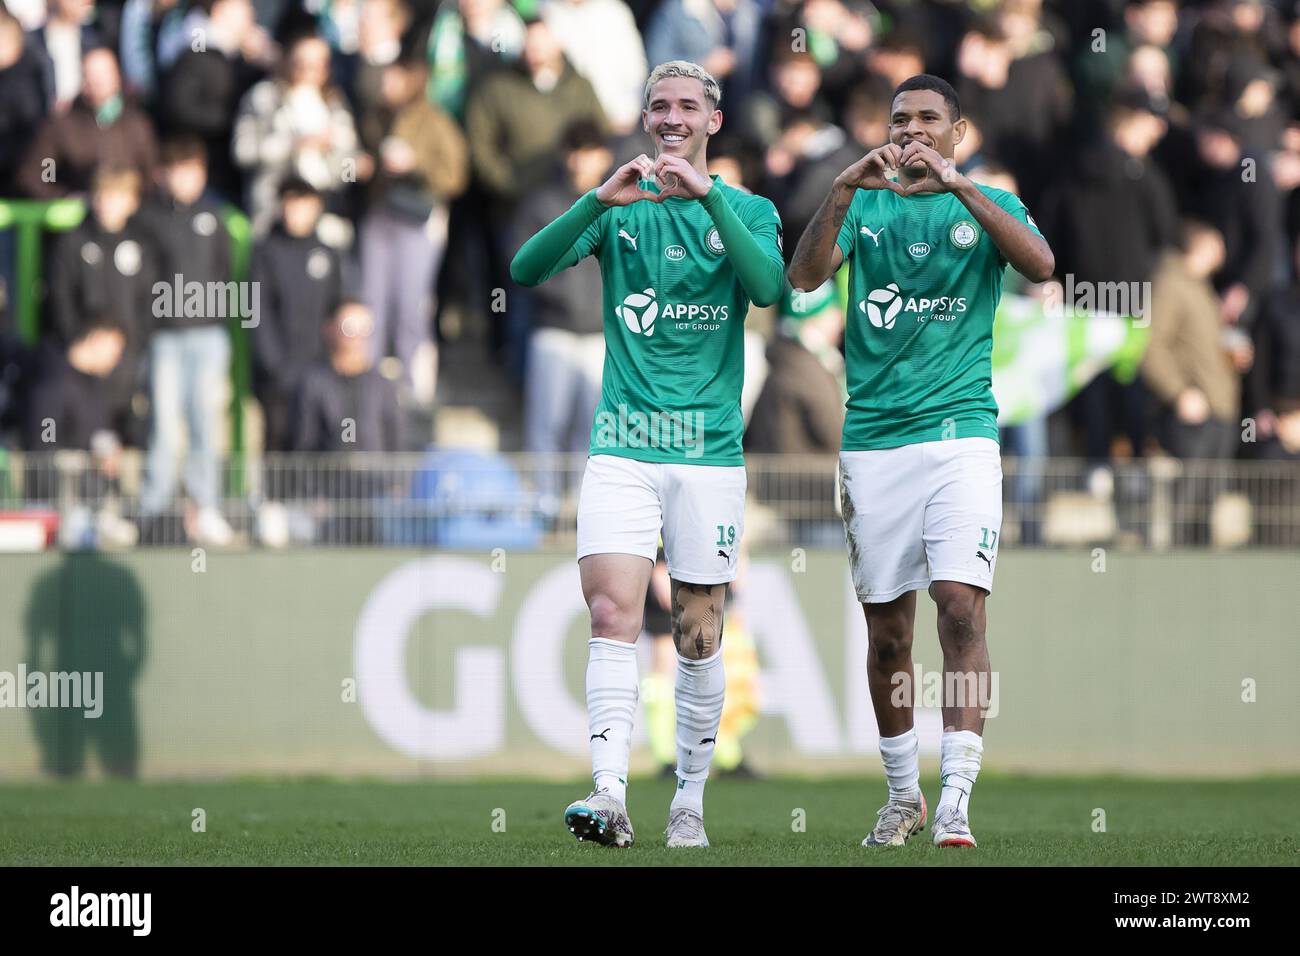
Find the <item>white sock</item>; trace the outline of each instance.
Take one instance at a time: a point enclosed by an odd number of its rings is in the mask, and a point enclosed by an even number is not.
[[[590,638],[589,643],[589,658],[586,676],[586,690],[593,771],[593,777],[597,789],[603,788],[620,801],[626,802],[626,794],[631,733],[639,695],[639,678],[634,644],[606,638]]]
[[[708,775],[724,704],[726,678],[720,649],[707,659],[691,660],[679,655],[675,688],[678,764],[677,768],[678,786],[671,804],[672,809],[688,807],[703,815],[703,791]]]
[[[983,749],[981,736],[971,731],[945,731],[942,737],[941,752],[941,770],[942,790],[939,805],[936,811],[948,806],[955,806],[964,816],[968,814],[969,797],[980,769]]]
[[[895,803],[920,803],[919,776],[919,743],[913,727],[896,737],[880,738],[880,750],[889,788],[889,801]]]

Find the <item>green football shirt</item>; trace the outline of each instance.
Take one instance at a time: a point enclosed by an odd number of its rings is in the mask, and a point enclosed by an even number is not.
[[[967,207],[951,193],[924,193],[905,198],[890,190],[857,190],[836,240],[845,259],[850,262],[850,298],[846,319],[846,370],[849,394],[841,449],[872,450],[953,438],[984,437],[998,440],[997,407],[991,387],[992,326],[1007,261]],[[979,185],[988,198],[1039,233],[1021,200],[1007,191]]]
[[[642,201],[606,210],[584,230],[575,247],[578,257],[596,255],[602,271],[606,353],[601,396],[591,431],[590,453],[615,455],[643,461],[733,466],[743,465],[741,395],[744,370],[743,327],[750,303],[703,201],[673,197],[661,203]],[[781,227],[775,207],[768,199],[741,191],[713,177],[720,194],[768,256],[781,263]],[[642,181],[642,188],[656,192],[654,181]]]

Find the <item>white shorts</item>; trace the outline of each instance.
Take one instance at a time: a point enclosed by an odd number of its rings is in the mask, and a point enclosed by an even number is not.
[[[858,598],[862,603],[884,603],[937,580],[969,583],[991,593],[1002,511],[1002,475],[999,446],[990,438],[975,437],[912,444],[890,449],[840,452],[841,501],[852,575]]]
[[[613,455],[595,455],[588,458],[580,494],[577,518],[577,558],[603,553],[636,554],[655,561],[661,533],[669,574],[681,582],[706,585],[731,582],[736,576],[737,560],[743,529],[746,477],[745,467],[644,462]]]

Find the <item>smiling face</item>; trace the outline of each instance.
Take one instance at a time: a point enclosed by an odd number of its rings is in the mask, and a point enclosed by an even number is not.
[[[932,148],[943,157],[953,159],[955,147],[965,137],[966,121],[960,119],[954,122],[948,106],[942,94],[934,90],[906,90],[896,96],[891,111],[889,133],[890,142],[904,148],[911,142],[918,141]]]
[[[664,154],[680,156],[697,166],[704,153],[708,138],[720,129],[722,122],[722,113],[711,105],[705,95],[703,81],[690,77],[667,77],[656,82],[650,94],[647,108],[642,112],[643,128],[654,140],[656,156]]]

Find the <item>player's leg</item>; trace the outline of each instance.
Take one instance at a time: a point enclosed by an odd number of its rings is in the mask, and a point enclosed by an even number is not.
[[[578,557],[583,593],[590,612],[591,633],[586,681],[590,740],[595,786],[590,797],[571,804],[565,814],[566,826],[580,839],[590,839],[605,845],[630,846],[634,837],[626,809],[626,786],[631,734],[640,691],[635,644],[642,627],[645,597],[656,552],[661,516],[656,476],[659,466],[606,455],[589,458],[579,499],[578,520]]]
[[[666,837],[668,847],[709,846],[703,825],[703,795],[712,760],[725,699],[725,674],[721,649],[723,637],[723,611],[727,584],[735,578],[743,529],[746,478],[743,466],[729,467],[682,465],[669,465],[665,467],[664,510],[664,546],[671,581],[672,633],[678,657],[674,696],[676,715],[677,759],[677,787],[670,808]]]
[[[991,592],[1000,531],[1002,498],[1001,462],[997,444],[990,439],[972,438],[933,443],[929,450],[931,497],[925,520],[925,538],[933,582],[929,590],[938,610],[938,634],[944,658],[943,738],[941,748],[942,793],[934,816],[933,839],[938,846],[976,846],[969,825],[969,799],[982,762],[984,711],[991,706],[991,670],[986,641],[986,597]]]
[[[917,445],[890,449],[841,453],[840,469],[842,511],[855,590],[864,609],[868,631],[868,685],[880,735],[880,750],[889,788],[888,802],[878,810],[877,824],[863,842],[864,846],[898,846],[925,826],[927,809],[919,785],[919,747],[913,726],[912,699],[913,672],[911,655],[915,610],[915,591],[929,584],[922,538],[924,499],[919,469],[922,458]]]

